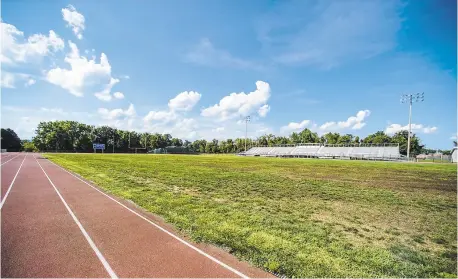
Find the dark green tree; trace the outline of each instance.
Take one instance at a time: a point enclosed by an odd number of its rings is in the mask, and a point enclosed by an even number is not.
[[[22,148],[22,144],[20,139],[17,135],[15,131],[9,128],[5,129],[1,128],[1,148],[3,149],[7,149],[7,151],[12,152],[17,152],[21,150]]]

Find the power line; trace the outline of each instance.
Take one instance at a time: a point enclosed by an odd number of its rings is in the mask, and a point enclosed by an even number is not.
[[[410,159],[410,152],[411,132],[411,126],[412,108],[412,104],[415,102],[423,102],[424,100],[424,91],[423,93],[409,94],[407,94],[401,95],[401,103],[408,103],[409,105],[409,115],[408,134],[407,154],[407,157],[409,161]]]

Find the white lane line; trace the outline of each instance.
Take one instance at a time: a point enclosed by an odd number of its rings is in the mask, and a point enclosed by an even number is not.
[[[211,260],[234,273],[243,278],[250,278],[250,277],[224,263],[196,247],[184,240],[172,233],[155,223],[138,213],[108,195],[87,182],[74,174],[68,171],[60,166],[49,160],[48,161],[50,162],[76,178],[94,189],[105,196],[118,204],[149,223],[182,243],[195,251]]]
[[[38,164],[44,173],[50,183],[53,187],[56,192],[66,208],[73,219],[78,226],[84,236],[95,253],[111,277],[115,279],[119,278],[117,276],[107,261],[97,247],[89,235],[80,222],[74,214],[60,193],[46,172],[42,167],[41,165],[35,157],[35,159]]]
[[[27,153],[24,157],[24,158],[13,179],[3,199],[0,204],[0,209],[2,208],[5,202],[7,197],[9,194],[16,179],[28,154]]]
[[[0,165],[1,166],[2,166],[12,160],[20,155],[19,153],[18,155],[17,155],[5,162]]]

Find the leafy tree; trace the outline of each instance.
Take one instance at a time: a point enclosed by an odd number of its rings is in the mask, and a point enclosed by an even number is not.
[[[1,148],[3,149],[7,149],[7,151],[16,152],[20,151],[22,148],[22,144],[20,139],[15,132],[15,131],[9,128],[5,129],[1,128]]]
[[[22,150],[28,152],[37,152],[38,150],[35,146],[33,142],[29,140],[22,140]]]
[[[393,144],[394,143],[399,143],[400,153],[407,156],[408,133],[407,129],[403,131],[396,132],[391,139]],[[418,139],[414,133],[411,137],[410,152],[410,156],[415,156],[421,154],[421,152],[424,147],[420,142],[419,137]]]
[[[333,144],[337,144],[339,140],[340,136],[338,133],[333,133],[329,132],[321,137],[320,142],[321,140],[321,143]]]
[[[359,136],[355,136],[357,137],[354,137],[353,143],[356,144],[360,144],[361,141],[360,140]]]
[[[337,141],[337,144],[351,144],[353,141],[353,135],[349,134],[345,134],[347,135],[340,136]]]
[[[370,144],[386,144],[391,143],[392,139],[391,137],[384,132],[383,131],[379,131],[375,133],[367,136],[363,141],[363,143]]]
[[[390,137],[381,130],[361,140],[360,137],[349,134],[329,133],[325,134],[320,137],[309,129],[305,129],[298,133],[294,132],[288,137],[270,134],[262,135],[255,140],[242,138],[228,139],[223,141],[213,140],[208,142],[202,139],[191,142],[177,138],[173,138],[171,134],[145,133],[140,133],[116,129],[106,126],[96,127],[72,121],[51,121],[39,123],[35,132],[36,134],[31,143],[27,143],[27,151],[34,148],[44,151],[65,151],[92,152],[92,143],[105,143],[109,152],[114,148],[115,152],[131,152],[131,148],[164,148],[168,146],[183,146],[194,152],[223,153],[238,153],[245,150],[245,142],[248,149],[256,144],[263,146],[272,146],[282,144],[315,143],[342,144],[352,144],[365,143],[376,144],[399,143],[401,154],[406,154],[407,146],[407,131],[401,131]],[[15,132],[10,129],[2,129],[2,148],[7,148],[11,150],[20,150],[22,145]],[[417,137],[412,135],[411,152],[413,156],[425,151],[432,152],[432,150],[425,149]],[[442,151],[444,155],[448,151]]]
[[[317,133],[314,133],[310,130],[306,128],[307,129],[305,129],[299,133],[300,143],[318,143],[320,139],[319,138]]]
[[[181,146],[183,145],[183,141],[180,139],[176,138],[172,138],[171,141],[171,145],[174,146]]]

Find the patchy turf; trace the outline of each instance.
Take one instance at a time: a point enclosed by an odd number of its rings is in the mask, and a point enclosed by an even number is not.
[[[417,164],[350,161],[261,158],[248,158],[227,156],[72,154],[46,154],[48,158],[96,183],[102,188],[120,197],[131,200],[146,209],[163,217],[197,241],[203,241],[223,247],[239,257],[273,272],[290,277],[456,277],[457,240],[457,167],[450,164]]]

